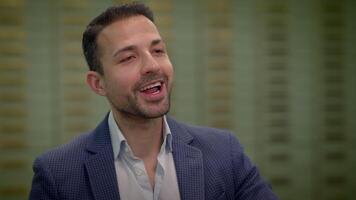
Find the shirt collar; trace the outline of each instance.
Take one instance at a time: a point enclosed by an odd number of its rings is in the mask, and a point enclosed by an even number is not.
[[[108,119],[108,123],[110,132],[111,140],[114,156],[114,158],[118,158],[118,157],[120,153],[124,148],[129,149],[130,149],[125,138],[117,124],[114,118],[112,111],[110,111]],[[172,152],[172,134],[166,119],[166,117],[164,114],[163,119],[163,128],[164,140],[161,147],[161,152],[163,148],[164,147],[165,147],[165,151]]]

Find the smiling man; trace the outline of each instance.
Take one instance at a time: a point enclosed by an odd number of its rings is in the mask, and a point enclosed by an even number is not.
[[[178,122],[167,116],[170,106],[170,95],[173,79],[173,69],[164,42],[155,26],[152,12],[144,4],[134,3],[111,7],[91,21],[83,35],[83,51],[89,67],[87,74],[87,84],[96,94],[106,97],[112,109],[96,129],[75,139],[70,143],[48,152],[36,159],[34,163],[34,176],[30,196],[31,200],[50,199],[77,199],[116,200],[120,199],[135,200],[173,200],[177,199],[192,200],[212,199],[271,200],[277,199],[266,182],[261,178],[257,170],[243,152],[241,146],[233,135],[225,131],[210,128],[189,126]]]

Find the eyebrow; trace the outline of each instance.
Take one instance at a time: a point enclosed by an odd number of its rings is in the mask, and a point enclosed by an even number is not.
[[[156,39],[151,42],[151,46],[152,46],[156,45],[160,43],[164,43],[163,42],[161,39]]]
[[[135,49],[137,47],[133,45],[128,45],[130,46],[127,46],[117,50],[117,51],[114,52],[113,57],[117,56],[119,53],[127,51],[131,51]],[[154,39],[156,40],[152,40],[150,46],[154,46],[158,44],[164,42],[160,39]]]

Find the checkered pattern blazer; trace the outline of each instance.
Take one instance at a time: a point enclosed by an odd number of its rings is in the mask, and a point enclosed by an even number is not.
[[[172,147],[180,195],[182,200],[221,200],[225,199],[246,200],[276,200],[277,198],[272,192],[269,186],[260,176],[257,170],[243,152],[241,146],[233,135],[221,130],[209,128],[189,126],[175,121],[171,118],[167,118],[173,136]],[[34,175],[29,200],[35,200],[120,200],[120,193],[126,191],[119,191],[115,170],[113,152],[110,137],[107,116],[96,129],[75,139],[70,143],[57,148],[42,155],[35,160],[33,167]]]

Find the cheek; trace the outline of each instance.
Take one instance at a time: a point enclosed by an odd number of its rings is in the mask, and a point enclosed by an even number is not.
[[[165,71],[167,75],[171,78],[173,78],[173,76],[174,70],[172,65],[169,60],[165,63]]]
[[[165,74],[167,75],[168,79],[168,90],[170,91],[172,87],[174,78],[174,70],[172,65],[167,65],[167,67],[165,69]]]
[[[137,77],[134,74],[126,72],[120,72],[119,75],[117,75],[113,81],[113,87],[115,87],[118,91],[116,92],[121,93],[126,93],[131,90],[132,90],[134,86],[137,81]]]
[[[126,82],[124,78],[125,77],[118,76],[111,72],[107,72],[107,77],[105,82],[106,88],[107,91],[113,94],[121,93],[122,89],[126,87],[127,87]]]
[[[172,66],[171,66],[169,70],[169,75],[168,75],[170,78],[171,85],[174,79],[174,70]]]

